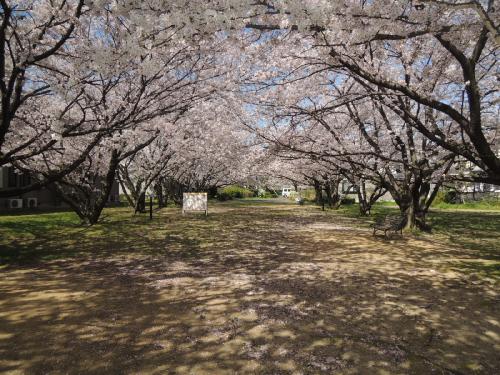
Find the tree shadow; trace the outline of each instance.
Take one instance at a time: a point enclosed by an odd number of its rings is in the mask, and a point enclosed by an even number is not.
[[[304,207],[248,205],[217,205],[206,219],[180,215],[177,210],[166,209],[152,221],[110,216],[110,221],[85,231],[63,228],[47,235],[49,239],[38,251],[62,255],[57,261],[35,256],[28,262],[11,262],[2,268],[0,287],[0,371],[32,373],[284,373],[435,373],[452,374],[475,373],[493,374],[500,369],[497,283],[457,271],[453,266],[458,259],[471,255],[461,247],[409,236],[401,240],[373,238],[370,231],[352,221]],[[68,243],[68,249],[58,251],[56,243]],[[69,240],[61,239],[61,233],[67,233]]]

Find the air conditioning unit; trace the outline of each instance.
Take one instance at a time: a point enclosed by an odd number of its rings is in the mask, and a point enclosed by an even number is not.
[[[27,198],[26,200],[26,204],[28,208],[36,208],[38,207],[38,203],[37,198]]]
[[[19,209],[23,207],[23,200],[21,199],[9,199],[8,202],[9,208],[12,209]]]

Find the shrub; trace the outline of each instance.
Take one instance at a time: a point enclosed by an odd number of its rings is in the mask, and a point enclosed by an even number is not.
[[[444,195],[443,200],[445,203],[454,204],[461,203],[460,195],[457,191],[453,190],[448,190],[450,191],[446,191]]]
[[[315,200],[315,196],[316,194],[314,189],[306,189],[301,191],[301,197],[308,201],[313,201]]]
[[[355,199],[353,198],[347,197],[345,197],[341,199],[341,205],[350,205],[355,204]]]
[[[222,194],[225,198],[226,194],[229,198],[227,199],[240,198],[249,198],[254,196],[255,194],[253,191],[239,186],[233,185],[231,185],[224,188],[220,191],[218,195],[220,196]]]
[[[216,199],[220,201],[225,201],[233,199],[231,198],[233,197],[229,194],[223,191],[221,191],[216,195]]]
[[[273,198],[277,198],[278,196],[278,194],[274,192],[266,191],[265,192],[261,192],[259,195],[260,198],[267,198],[265,199]]]
[[[441,203],[445,203],[445,199],[446,191],[443,190],[439,190],[434,199],[432,203],[433,206],[441,204]]]

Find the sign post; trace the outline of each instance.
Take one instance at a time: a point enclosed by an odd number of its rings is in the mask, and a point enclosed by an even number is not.
[[[183,204],[182,213],[184,214],[189,211],[204,211],[206,216],[208,213],[208,200],[207,193],[183,193]]]
[[[150,194],[149,198],[150,198],[149,204],[149,208],[150,220],[154,219],[153,218],[153,194]]]

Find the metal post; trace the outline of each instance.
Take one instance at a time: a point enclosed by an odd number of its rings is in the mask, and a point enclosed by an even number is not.
[[[154,219],[153,218],[153,197],[151,193],[150,198],[150,220]]]

